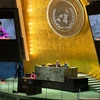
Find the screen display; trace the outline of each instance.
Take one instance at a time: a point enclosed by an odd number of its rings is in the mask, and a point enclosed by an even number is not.
[[[89,19],[90,25],[92,32],[94,40],[99,41],[100,41],[100,14],[96,14],[94,15],[89,15]]]
[[[93,38],[94,43],[97,55],[99,64],[100,66],[100,9],[97,9],[100,7],[100,3],[99,2],[97,3],[92,3],[86,6],[86,8],[88,16],[90,26],[91,30],[91,31]]]
[[[11,19],[5,18],[7,19],[0,19],[0,39],[16,39],[15,29],[14,20],[15,19],[9,18]]]
[[[5,61],[9,62],[7,61],[14,62],[12,61],[17,62],[22,61],[24,58],[24,52],[23,39],[20,38],[22,38],[22,34],[21,29],[19,15],[18,8],[0,8],[0,47],[1,45],[0,52],[1,52],[0,55],[0,61],[4,61],[5,63]]]

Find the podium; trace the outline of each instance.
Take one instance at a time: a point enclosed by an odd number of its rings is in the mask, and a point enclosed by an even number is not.
[[[35,80],[28,78],[24,77],[22,78],[18,78],[18,86],[17,91],[21,93],[27,93],[25,94],[30,95],[41,94],[42,92],[41,83],[42,85],[41,80]]]
[[[64,81],[66,82],[60,82],[48,81],[44,80],[46,81],[42,81],[42,88],[47,88],[59,90],[73,92],[75,93],[80,91],[79,90],[82,92],[84,91],[88,91],[89,89],[88,82],[88,78],[69,78],[68,80],[68,78]]]

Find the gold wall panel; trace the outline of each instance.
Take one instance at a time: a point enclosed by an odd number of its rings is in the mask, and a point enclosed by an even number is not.
[[[85,7],[88,3],[86,0],[80,0],[84,8],[85,14],[85,23],[84,27],[81,32],[77,35],[71,38],[64,38],[60,37],[53,32],[49,26],[47,20],[46,12],[48,4],[51,1],[49,0],[21,0],[23,9],[23,13],[27,35],[28,47],[30,55],[30,61],[24,61],[24,65],[25,73],[30,73],[34,70],[34,66],[37,64],[45,64],[49,63],[53,64],[56,62],[57,58],[62,65],[65,61],[71,66],[77,67],[79,72],[82,72],[89,73],[91,70],[89,66],[92,65],[90,64],[98,66],[98,62],[95,49],[94,43],[92,37],[91,30],[90,32],[89,24]]]

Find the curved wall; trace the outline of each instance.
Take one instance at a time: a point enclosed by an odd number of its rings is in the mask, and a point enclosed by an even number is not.
[[[51,29],[48,24],[47,19],[46,13],[48,4],[49,4],[50,0],[21,0],[23,9],[23,12],[25,24],[27,34],[28,46],[30,58],[30,61],[24,61],[25,73],[30,73],[33,71],[36,64],[46,64],[48,63],[55,64],[56,60],[58,59],[61,64],[65,64],[63,63],[66,62],[71,66],[73,66],[77,67],[79,72],[83,72],[88,73],[92,70],[90,68],[91,64],[97,66],[99,66],[94,44],[92,37],[92,35],[90,29],[89,24],[85,7],[88,3],[86,0],[80,0],[84,8],[85,16],[85,23],[83,28],[81,32],[77,35],[73,37],[69,38],[63,38],[55,34]]]

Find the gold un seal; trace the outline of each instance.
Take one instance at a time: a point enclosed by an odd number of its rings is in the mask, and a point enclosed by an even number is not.
[[[65,37],[70,37],[74,36],[79,33],[82,29],[84,24],[84,11],[83,7],[79,1],[77,0],[51,0],[48,6],[47,13],[47,19],[50,26],[53,31],[60,36]]]

